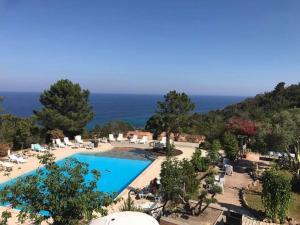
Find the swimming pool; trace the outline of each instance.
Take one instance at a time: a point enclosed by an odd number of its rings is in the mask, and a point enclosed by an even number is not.
[[[135,178],[149,166],[153,162],[150,160],[141,160],[118,158],[106,157],[92,154],[78,153],[68,157],[69,158],[74,158],[80,161],[89,165],[89,171],[95,169],[101,172],[101,177],[97,184],[97,190],[110,194],[115,193],[119,194],[122,190],[126,188]],[[18,177],[4,183],[0,184],[0,189],[6,185],[13,183]],[[56,161],[58,165],[62,165],[67,158]],[[35,170],[30,172],[23,175],[21,177],[36,174]],[[93,177],[92,173],[89,173],[84,179],[89,180]]]

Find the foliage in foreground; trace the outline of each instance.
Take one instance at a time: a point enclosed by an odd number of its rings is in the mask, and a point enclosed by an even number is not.
[[[267,217],[273,220],[279,219],[282,224],[286,217],[290,201],[291,195],[291,182],[290,178],[286,176],[279,171],[275,170],[271,170],[265,172],[262,177],[262,188],[263,186],[262,195],[262,200],[265,210]]]
[[[216,202],[215,195],[221,193],[221,187],[217,186],[214,182],[214,175],[210,174],[205,180],[203,185],[202,185],[197,173],[192,162],[185,159],[181,161],[174,159],[169,159],[162,164],[161,177],[161,192],[163,199],[165,203],[163,209],[164,214],[175,212],[187,213],[191,215],[198,214],[202,213],[210,204]],[[190,201],[191,199],[195,199],[195,195],[198,201],[196,205],[192,205]],[[166,206],[169,205],[173,206],[173,208],[177,208],[174,212],[173,209],[166,210]],[[179,212],[178,210],[179,205]]]
[[[136,206],[134,201],[133,200],[129,195],[128,198],[125,200],[123,202],[119,209],[121,211],[130,211],[143,212],[143,209]]]
[[[82,163],[75,159],[69,159],[61,166],[55,163],[52,155],[41,156],[41,163],[45,164],[45,169],[38,169],[35,174],[20,178],[13,184],[5,187],[0,191],[1,203],[9,202],[14,207],[21,209],[17,217],[22,224],[26,220],[32,220],[35,224],[39,224],[43,221],[47,221],[50,217],[54,221],[49,224],[56,225],[77,225],[80,221],[92,219],[93,211],[103,215],[107,213],[104,207],[112,203],[112,197],[96,190],[96,182],[100,179],[100,175],[98,171],[92,171],[93,177],[87,182],[84,177],[90,172],[86,163]]]

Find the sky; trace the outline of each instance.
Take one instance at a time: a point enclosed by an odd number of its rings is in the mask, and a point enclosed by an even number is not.
[[[42,0],[0,0],[0,91],[24,91],[33,92],[45,90],[58,79],[69,79],[94,93],[128,93],[161,94],[174,89],[190,94],[211,95],[224,95],[249,96],[271,90],[280,80],[290,84],[300,82],[300,0],[144,0]]]

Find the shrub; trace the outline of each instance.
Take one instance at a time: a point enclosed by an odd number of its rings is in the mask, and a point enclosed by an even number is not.
[[[191,161],[196,171],[203,172],[207,171],[209,167],[210,163],[210,160],[208,158],[204,157],[201,156],[201,151],[200,149],[196,149],[194,153],[193,154]]]
[[[267,217],[273,220],[279,219],[282,224],[286,217],[291,197],[291,179],[283,174],[283,173],[277,170],[265,171],[262,177],[262,188],[263,186],[262,195],[262,200],[266,213]]]
[[[49,135],[50,139],[59,139],[64,138],[64,134],[62,130],[58,129],[53,129],[55,130],[51,130],[46,133]]]

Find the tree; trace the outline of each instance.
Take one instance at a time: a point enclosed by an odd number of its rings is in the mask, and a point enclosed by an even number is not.
[[[37,143],[41,141],[43,142],[41,129],[35,124],[35,119],[33,118],[21,118],[8,114],[3,114],[5,115],[0,115],[0,139],[8,143],[12,143],[13,150],[14,149],[21,149],[28,148],[33,143]]]
[[[229,131],[238,135],[254,136],[256,134],[257,130],[257,126],[255,122],[250,120],[243,119],[239,117],[234,117],[230,118],[227,124],[227,128]]]
[[[156,121],[160,121],[160,123],[152,123],[151,121],[146,124],[150,125],[154,124],[154,127],[148,126],[149,129],[155,129],[159,131],[164,131],[166,134],[167,150],[169,151],[171,150],[170,139],[172,132],[175,136],[187,125],[189,113],[194,109],[195,105],[191,101],[189,97],[184,93],[179,93],[175,91],[171,91],[166,95],[164,97],[164,101],[159,101],[157,104],[157,108],[154,117]],[[152,119],[153,121],[153,116]]]
[[[91,107],[88,102],[89,96],[89,90],[82,90],[79,84],[75,84],[68,80],[60,80],[52,85],[50,89],[43,92],[40,97],[40,101],[44,108],[40,111],[34,111],[41,125],[45,127],[47,131],[57,129],[59,129],[63,131],[65,135],[70,136],[74,136],[83,132],[84,129],[88,122],[93,118],[94,114]]]
[[[200,172],[204,172],[208,170],[210,163],[210,162],[209,158],[205,157],[202,157],[202,153],[200,149],[196,149],[192,156],[191,162],[193,165],[196,171]]]
[[[286,217],[289,204],[291,196],[291,179],[283,174],[280,171],[272,170],[264,172],[262,179],[262,188],[263,186],[262,195],[262,200],[266,213],[267,217],[273,220],[279,219],[283,224]]]
[[[201,134],[205,136],[205,140],[211,142],[215,139],[217,139],[221,138],[225,130],[226,126],[224,119],[224,117],[213,112],[210,112],[206,114],[195,114],[190,117],[189,120],[191,120],[190,131],[191,133],[196,134]]]
[[[208,158],[209,158],[211,162],[216,163],[218,161],[219,157],[219,150],[221,149],[221,145],[219,140],[217,139],[216,139],[212,141],[212,145],[211,143],[209,150],[208,148]]]
[[[161,175],[161,192],[166,205],[169,201],[176,204],[187,204],[191,198],[191,196],[198,192],[199,181],[197,180],[197,176],[195,172],[194,166],[188,161],[186,159],[181,161],[174,159],[169,159],[162,164]]]
[[[1,203],[11,203],[13,207],[20,209],[18,216],[19,221],[22,223],[28,219],[32,220],[34,224],[39,224],[44,220],[53,225],[77,225],[80,221],[92,219],[93,212],[106,214],[104,207],[109,205],[112,201],[111,197],[101,192],[96,189],[97,182],[100,177],[100,173],[96,170],[91,171],[94,175],[90,177],[89,181],[85,180],[85,176],[90,172],[86,163],[82,163],[75,159],[69,159],[61,166],[55,163],[53,155],[45,155],[40,158],[41,163],[46,166],[37,170],[35,174],[17,179],[15,183],[5,187],[0,191]],[[48,222],[51,217],[52,222]]]
[[[217,199],[214,197],[218,194],[222,193],[222,188],[218,185],[215,182],[214,174],[212,173],[211,173],[206,177],[203,189],[201,191],[199,196],[198,197],[198,203],[194,206],[194,210],[198,211],[199,212],[195,214],[199,214],[205,211],[206,208],[212,203],[217,203]]]
[[[236,138],[235,135],[232,134],[228,132],[225,132],[223,138],[223,147],[227,157],[231,160],[235,160],[237,157],[239,152],[238,143]]]
[[[192,162],[185,159],[181,161],[174,159],[169,159],[162,164],[161,177],[161,192],[163,196],[165,203],[163,208],[163,212],[166,213],[165,207],[170,203],[171,206],[175,206],[175,211],[169,210],[168,213],[176,212],[193,215],[203,213],[210,203],[216,203],[217,201],[215,198],[216,195],[222,192],[221,187],[215,184],[214,177],[213,173],[208,174],[207,178],[202,183],[200,180]],[[198,196],[198,202],[195,204],[191,204],[191,199],[195,199],[195,196]],[[201,189],[200,184],[203,183],[203,187]]]
[[[158,138],[160,134],[164,131],[162,126],[161,125],[163,122],[161,117],[157,115],[154,115],[150,117],[146,123],[145,128],[145,129],[153,134],[153,138],[156,139]]]

